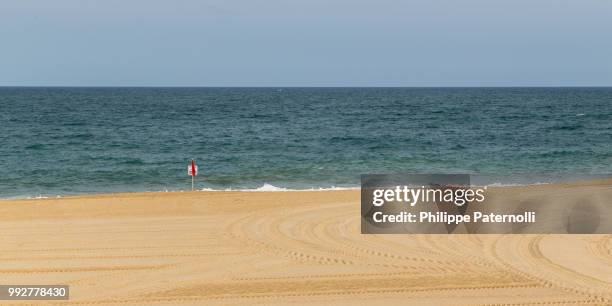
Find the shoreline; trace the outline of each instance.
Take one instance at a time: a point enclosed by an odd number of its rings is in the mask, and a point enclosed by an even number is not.
[[[67,199],[78,198],[91,198],[98,197],[121,196],[160,194],[183,194],[224,193],[263,193],[306,192],[322,192],[345,191],[349,191],[360,190],[360,187],[330,187],[332,188],[306,189],[286,189],[270,190],[248,189],[203,189],[191,191],[192,190],[179,190],[157,191],[138,191],[93,193],[73,194],[49,196],[25,197],[4,198],[0,198],[0,204],[4,201],[16,201],[39,200]]]
[[[317,187],[304,189],[294,189],[274,186],[266,183],[261,187],[253,189],[234,189],[230,188],[224,189],[215,189],[207,188],[197,189],[193,191],[189,190],[166,190],[144,191],[126,191],[76,194],[55,195],[21,196],[5,198],[0,198],[0,203],[8,201],[45,200],[58,199],[85,198],[119,196],[126,196],[143,194],[174,194],[197,193],[261,193],[294,192],[318,192],[341,191],[349,191],[360,190],[361,186],[345,187],[336,187],[334,186],[325,188],[321,187]],[[471,185],[475,187],[485,187],[493,189],[529,188],[539,186],[548,186],[548,188],[555,188],[561,186],[566,186],[603,185],[612,184],[612,178],[599,178],[597,179],[589,179],[564,182],[560,182],[524,184],[507,184],[493,183],[482,186],[480,185]]]

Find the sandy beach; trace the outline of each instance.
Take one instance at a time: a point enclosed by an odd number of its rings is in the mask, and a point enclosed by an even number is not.
[[[31,200],[0,201],[0,279],[3,284],[70,284],[70,300],[55,303],[84,305],[95,304],[143,305],[206,304],[261,304],[379,305],[384,304],[453,305],[612,304],[612,235],[364,235],[360,233],[359,190],[338,191],[270,192],[191,192],[118,194]],[[610,196],[612,181],[594,183],[516,187],[511,192],[523,195],[551,188],[573,193],[596,190],[594,197]],[[33,304],[33,302],[11,302],[6,304]]]

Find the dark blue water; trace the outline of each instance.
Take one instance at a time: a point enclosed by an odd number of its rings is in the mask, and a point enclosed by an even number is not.
[[[256,188],[266,184],[289,188],[312,188],[338,186],[358,186],[360,174],[402,172],[435,173],[494,173],[502,177],[520,174],[552,174],[567,175],[612,173],[612,88],[258,88],[0,88],[0,198],[13,197],[119,191],[175,190],[191,188],[186,166],[192,157],[198,161],[203,176],[198,177],[198,188]]]

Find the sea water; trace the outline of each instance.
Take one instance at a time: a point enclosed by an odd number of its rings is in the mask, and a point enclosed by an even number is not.
[[[53,196],[86,193],[180,190],[191,189],[191,179],[187,175],[187,166],[193,157],[198,162],[200,173],[196,180],[196,188],[211,190],[267,188],[273,190],[336,188],[349,188],[359,186],[360,175],[370,173],[494,173],[496,184],[544,183],[551,177],[576,178],[587,175],[612,173],[612,88],[18,88],[0,87],[0,198]]]

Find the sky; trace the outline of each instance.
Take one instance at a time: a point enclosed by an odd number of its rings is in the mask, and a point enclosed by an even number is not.
[[[606,0],[404,0],[221,0],[217,1],[169,0],[64,0],[18,1],[0,0],[0,86],[368,86],[612,86],[612,1]]]

